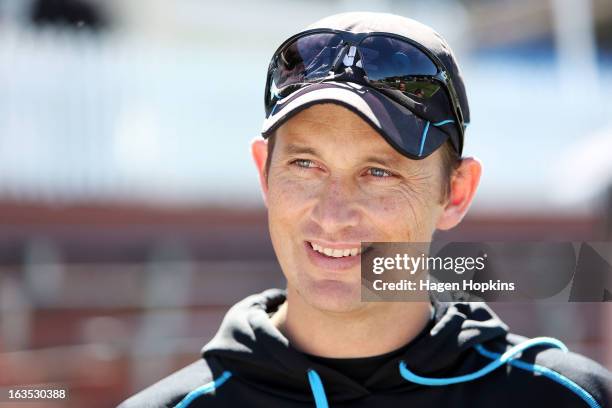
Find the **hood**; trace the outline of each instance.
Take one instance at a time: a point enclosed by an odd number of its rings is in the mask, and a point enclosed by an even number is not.
[[[460,370],[461,366],[474,363],[466,360],[477,358],[476,353],[467,354],[474,346],[507,335],[508,328],[485,303],[440,302],[432,299],[434,309],[433,322],[405,348],[403,353],[388,360],[362,384],[329,367],[315,363],[304,354],[292,346],[276,327],[271,324],[269,317],[285,300],[285,290],[271,289],[258,294],[250,296],[233,306],[227,313],[217,334],[202,350],[203,356],[212,365],[226,371],[255,387],[282,397],[302,401],[312,401],[314,389],[311,374],[320,382],[323,377],[326,395],[332,400],[343,401],[363,397],[378,391],[403,391],[424,385],[406,380],[398,367],[403,364],[424,377],[447,377]]]

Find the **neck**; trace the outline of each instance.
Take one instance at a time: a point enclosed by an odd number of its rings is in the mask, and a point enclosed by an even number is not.
[[[350,358],[374,356],[393,351],[407,344],[419,334],[428,323],[431,311],[429,302],[382,302],[370,303],[358,310],[344,313],[330,312],[312,307],[296,292],[288,288],[286,300],[272,317],[272,322],[290,342],[292,346],[308,354],[332,358]]]

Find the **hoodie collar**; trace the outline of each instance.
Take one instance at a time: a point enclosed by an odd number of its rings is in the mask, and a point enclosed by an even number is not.
[[[434,321],[419,335],[403,348],[403,353],[391,357],[362,385],[334,369],[310,360],[305,354],[292,347],[289,342],[271,322],[269,316],[286,300],[285,290],[271,289],[258,294],[250,296],[233,306],[227,313],[217,334],[202,350],[203,357],[214,362],[255,387],[294,400],[309,401],[312,397],[307,376],[308,369],[314,369],[324,381],[326,392],[332,400],[343,401],[366,396],[375,391],[407,390],[421,386],[402,379],[398,368],[400,361],[404,361],[415,371],[427,376],[449,375],[451,367],[456,369],[456,362],[474,345],[505,335],[509,330],[485,303],[441,302],[433,298]]]

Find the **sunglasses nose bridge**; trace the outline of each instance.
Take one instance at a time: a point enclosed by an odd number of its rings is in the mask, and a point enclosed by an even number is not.
[[[336,56],[331,67],[330,71],[333,72],[337,72],[337,70],[347,54],[350,47],[349,43],[348,42],[343,40],[342,43],[340,50]]]

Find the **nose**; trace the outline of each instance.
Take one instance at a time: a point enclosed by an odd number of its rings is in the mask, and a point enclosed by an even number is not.
[[[326,184],[321,190],[311,214],[311,218],[318,224],[325,233],[332,236],[348,228],[355,227],[359,224],[359,212],[357,208],[357,189],[349,182],[340,178],[334,178],[328,180]]]

